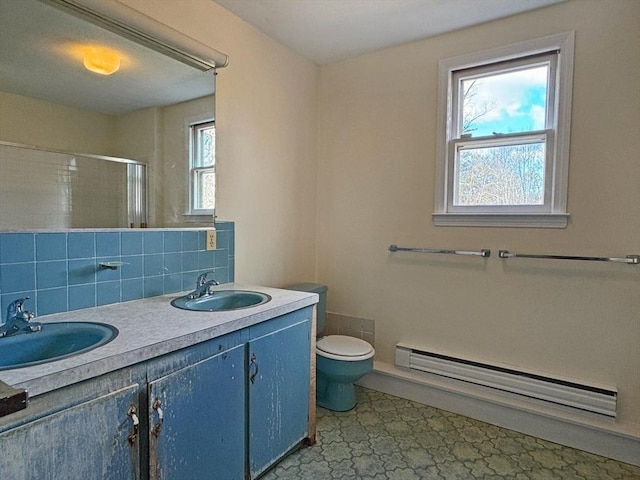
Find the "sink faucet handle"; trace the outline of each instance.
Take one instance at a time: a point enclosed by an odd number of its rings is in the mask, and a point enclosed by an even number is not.
[[[22,310],[25,302],[30,297],[25,297],[11,302],[7,308],[7,316],[6,321],[0,325],[0,337],[7,336],[22,331],[37,331],[41,329],[41,324],[36,322],[30,322],[35,316],[34,312]]]
[[[25,297],[13,301],[9,305],[7,309],[7,319],[17,316],[20,313],[24,313],[23,306],[26,300],[29,300],[30,297]],[[25,313],[31,313],[30,311]]]
[[[196,283],[196,287],[200,287],[206,284],[208,272],[206,272],[201,274],[197,277]]]
[[[24,310],[23,307],[24,303],[31,297],[26,297],[14,301],[10,304],[7,310],[7,319],[13,318],[23,320],[28,322],[36,316],[32,311]]]
[[[214,272],[212,269],[211,271],[205,272],[201,274],[197,277],[196,284],[196,288],[201,287],[208,283],[209,282],[208,277],[209,274],[213,274]]]

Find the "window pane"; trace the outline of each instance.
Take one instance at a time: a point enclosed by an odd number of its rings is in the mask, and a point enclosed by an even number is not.
[[[195,150],[197,153],[194,159],[194,167],[200,167],[213,166],[215,159],[215,130],[214,126],[198,126],[196,132],[195,140],[196,144],[196,148]]]
[[[198,188],[196,196],[196,202],[195,209],[215,209],[215,174],[213,170],[197,171],[197,184]]]
[[[459,129],[463,134],[470,134],[475,137],[492,135],[496,133],[505,134],[541,130],[546,128],[547,89],[549,65],[545,64],[529,68],[463,79],[460,84],[462,112]]]
[[[544,205],[545,167],[545,144],[541,142],[516,145],[472,148],[463,148],[458,151],[456,167],[456,184],[454,188],[454,206]]]

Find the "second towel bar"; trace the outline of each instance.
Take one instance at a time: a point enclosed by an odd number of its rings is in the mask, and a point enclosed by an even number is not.
[[[389,245],[389,252],[411,252],[420,253],[443,254],[461,255],[470,256],[479,256],[485,258],[490,257],[491,251],[490,249],[483,249],[479,251],[452,250],[446,249],[438,249],[416,248],[400,247],[396,245]]]
[[[624,258],[610,257],[577,256],[561,255],[547,255],[533,254],[511,253],[506,250],[500,250],[498,256],[503,259],[512,258],[552,259],[561,260],[575,260],[590,261],[609,262],[631,264],[635,265],[640,264],[640,255],[628,255]]]

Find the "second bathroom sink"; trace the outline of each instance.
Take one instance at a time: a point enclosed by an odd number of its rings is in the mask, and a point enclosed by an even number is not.
[[[211,312],[235,310],[260,305],[271,301],[271,296],[260,292],[240,290],[216,290],[212,293],[193,299],[186,296],[179,297],[171,301],[171,305],[177,308],[194,311],[206,311]]]

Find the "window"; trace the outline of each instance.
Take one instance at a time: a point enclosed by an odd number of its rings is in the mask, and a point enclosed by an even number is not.
[[[436,225],[566,227],[568,219],[566,208],[573,53],[573,33],[557,35],[489,51],[440,61],[439,123],[434,221]]]
[[[215,204],[215,125],[213,120],[200,123],[190,124],[190,213],[206,215],[214,214]]]

